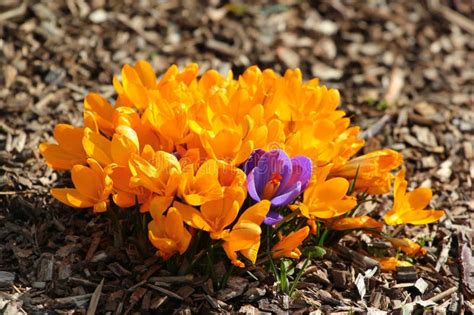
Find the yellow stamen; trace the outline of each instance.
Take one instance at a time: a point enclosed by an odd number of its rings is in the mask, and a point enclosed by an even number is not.
[[[270,179],[265,186],[263,191],[262,198],[262,199],[271,200],[275,193],[278,189],[279,188],[282,177],[279,173],[273,173]]]

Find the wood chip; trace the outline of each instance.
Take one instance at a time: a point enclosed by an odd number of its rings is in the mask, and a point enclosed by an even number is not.
[[[38,272],[37,273],[37,280],[42,281],[51,281],[53,278],[54,258],[54,256],[50,254],[43,254],[42,258],[40,259]]]
[[[192,282],[194,280],[194,276],[191,274],[187,274],[189,275],[177,276],[171,276],[153,277],[149,278],[149,282],[161,282],[175,284],[184,284]]]
[[[104,283],[104,279],[102,279],[100,283],[94,291],[91,297],[88,309],[86,314],[88,315],[92,315],[96,314],[97,307],[101,296],[102,290]]]
[[[411,266],[399,266],[401,267],[396,267],[395,278],[398,282],[412,282],[417,281],[418,277],[415,267]]]
[[[398,68],[399,67],[394,67],[391,72],[390,79],[390,84],[384,97],[385,100],[390,104],[395,102],[399,96],[401,92],[404,85],[405,79],[405,75],[402,69]]]
[[[371,268],[378,267],[379,269],[379,262],[376,260],[361,254],[341,245],[337,244],[337,245],[333,247],[345,258],[350,260],[356,264],[357,265],[361,266],[364,270],[369,269],[373,269]]]
[[[0,272],[0,287],[7,287],[13,284],[13,283],[15,279],[15,274],[11,272],[1,271]]]
[[[164,294],[168,296],[179,300],[183,300],[183,297],[171,291],[161,287],[150,284],[147,284],[147,286]]]

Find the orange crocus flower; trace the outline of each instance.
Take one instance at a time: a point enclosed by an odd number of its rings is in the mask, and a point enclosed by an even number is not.
[[[234,166],[223,161],[217,161],[218,167],[218,179],[219,183],[223,188],[225,193],[227,191],[233,191],[234,197],[238,202],[241,207],[247,195],[247,186],[245,185],[246,179],[246,174],[240,169]]]
[[[104,133],[110,137],[114,132],[113,116],[115,111],[112,105],[108,101],[98,94],[94,93],[89,93],[84,100],[84,111],[90,112],[97,123],[99,129]]]
[[[84,128],[79,128],[66,124],[58,124],[54,129],[54,137],[58,144],[43,143],[39,145],[39,149],[49,167],[58,170],[70,170],[74,165],[79,164],[86,165],[87,155],[82,145],[82,140],[84,133]]]
[[[250,207],[242,213],[236,224],[232,227],[231,231],[226,234],[223,238],[224,242],[222,246],[228,257],[235,266],[243,268],[245,265],[242,261],[238,259],[238,252],[254,264],[256,261],[258,252],[260,245],[261,228],[260,227],[270,208],[271,203],[267,200],[263,200]]]
[[[114,86],[118,93],[124,99],[119,103],[126,106],[132,104],[138,109],[143,110],[149,105],[149,99],[148,90],[156,88],[156,77],[150,64],[140,59],[133,67],[127,64],[123,66],[121,74],[122,82],[122,86],[114,77]]]
[[[84,130],[84,136],[82,139],[82,144],[87,154],[87,156],[95,160],[104,167],[112,163],[113,162],[111,154],[111,141],[109,140],[98,132],[96,132],[91,129],[86,127]]]
[[[419,188],[407,193],[407,182],[405,179],[405,170],[403,167],[396,176],[394,187],[394,203],[392,209],[385,214],[384,219],[388,225],[392,225],[405,224],[405,223],[417,225],[422,224],[428,224],[439,220],[444,214],[444,210],[425,210],[425,208],[429,203],[432,197],[432,191],[428,188]]]
[[[279,242],[272,247],[272,257],[275,258],[286,257],[290,258],[297,259],[301,256],[301,252],[298,248],[301,244],[307,237],[309,235],[310,227],[306,226],[296,231],[292,232],[286,236],[282,237]]]
[[[157,255],[163,258],[163,260],[167,260],[176,253],[183,254],[187,249],[191,240],[191,235],[187,229],[183,225],[183,220],[179,212],[176,208],[172,207],[168,209],[168,210],[166,215],[160,215],[154,218],[148,225],[149,235],[149,239],[153,246],[158,249]]]
[[[223,197],[215,200],[205,202],[200,208],[200,211],[193,207],[179,202],[174,202],[174,206],[179,210],[182,215],[185,223],[197,229],[200,229],[209,232],[212,239],[220,239],[226,234],[226,227],[230,225],[236,218],[240,209],[240,205],[231,192],[225,193]]]
[[[93,207],[94,213],[103,212],[107,210],[109,196],[112,191],[113,183],[111,179],[108,175],[109,169],[104,170],[94,159],[87,159],[88,167],[81,165],[75,165],[71,171],[71,177],[75,188],[53,188],[50,193],[57,199],[63,203],[72,207],[79,208],[84,208]]]
[[[388,149],[383,149],[366,154],[355,158],[349,161],[345,164],[337,167],[331,170],[330,177],[343,177],[350,180],[356,179],[355,186],[356,191],[362,192],[366,192],[370,194],[382,194],[390,191],[392,176],[390,172],[401,165],[403,161],[402,155],[395,151]]]
[[[228,233],[227,227],[234,222],[237,217],[240,208],[246,196],[246,191],[244,187],[245,179],[245,173],[239,169],[222,162],[218,161],[218,180],[223,189],[223,195],[221,198],[207,201],[200,206],[200,211],[191,206],[176,202],[174,205],[181,213],[186,223],[192,227],[210,232],[211,239],[220,239]]]
[[[160,214],[164,212],[172,203],[177,192],[181,175],[181,167],[175,156],[169,153],[162,151],[154,151],[149,145],[144,147],[141,157],[137,154],[133,154],[129,161],[129,166],[133,177],[130,178],[130,187],[143,187],[155,194],[154,197],[156,206],[152,208]],[[142,207],[141,211],[147,211],[148,209]]]
[[[410,240],[411,239],[405,238],[402,239],[398,238],[387,238],[387,240],[391,243],[393,247],[399,249],[409,256],[422,256],[426,254],[427,250],[424,248],[419,244]]]
[[[412,266],[412,264],[406,261],[402,261],[398,259],[395,257],[384,257],[386,258],[376,259],[380,262],[380,267],[383,272],[394,271],[396,270],[396,267],[405,267]]]
[[[219,182],[218,162],[215,160],[208,160],[199,167],[198,171],[194,175],[194,166],[191,164],[185,167],[179,188],[179,196],[185,200],[189,205],[198,206],[210,201],[219,199],[223,197],[223,188]]]
[[[311,219],[318,218],[327,219],[339,216],[349,211],[355,207],[357,203],[355,197],[346,196],[349,186],[349,182],[343,178],[333,178],[319,183],[315,181],[311,182],[304,192],[302,202],[289,208],[294,209],[299,208],[303,216]]]
[[[140,212],[145,212],[149,210],[152,196],[152,192],[144,187],[138,186],[131,186],[130,181],[133,175],[131,172],[129,167],[120,166],[116,164],[111,164],[109,167],[111,171],[109,175],[112,180],[114,184],[113,195],[113,199],[114,203],[120,207],[125,208],[130,207],[136,205],[137,200],[140,205]]]
[[[200,131],[200,141],[209,158],[218,159],[229,161],[230,164],[235,165],[239,165],[249,157],[254,147],[252,141],[246,141],[242,140],[242,134],[237,130],[229,128],[230,129],[225,129],[215,132],[204,130]]]
[[[383,226],[383,223],[379,222],[368,216],[361,216],[357,217],[347,217],[338,219],[330,225],[331,229],[340,231],[344,230],[359,229],[374,229],[381,230]]]

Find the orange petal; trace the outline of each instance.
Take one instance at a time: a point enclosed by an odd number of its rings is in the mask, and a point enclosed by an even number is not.
[[[139,85],[131,82],[125,85],[124,86],[126,95],[138,109],[146,109],[149,103],[149,99],[147,90],[141,85]]]
[[[105,166],[112,163],[111,154],[111,142],[106,138],[98,133],[94,133],[90,128],[85,128],[84,134],[84,138],[82,140],[83,145],[86,152],[88,156],[98,161],[101,165]]]
[[[58,170],[67,170],[71,169],[74,165],[79,164],[86,164],[86,156],[83,158],[79,158],[76,156],[70,154],[63,151],[59,145],[55,144],[42,143],[39,147],[40,152],[46,161],[49,167]]]
[[[106,201],[101,201],[101,202],[94,204],[94,205],[93,209],[94,213],[101,213],[107,211],[108,206]]]
[[[114,131],[113,120],[114,109],[108,101],[98,94],[94,93],[89,93],[84,100],[84,110],[92,112],[97,122],[99,129],[103,131],[106,135],[112,135]]]
[[[84,132],[83,128],[77,128],[70,125],[64,124],[58,124],[54,129],[54,136],[62,150],[77,158],[85,157],[85,152],[82,146],[82,139]]]
[[[272,248],[272,252],[273,252],[272,256],[276,258],[279,257],[286,256],[290,258],[294,258],[299,255],[292,254],[301,244],[306,238],[309,234],[310,228],[306,226],[296,231],[291,233],[284,237],[276,244]]]
[[[154,196],[152,200],[151,200],[149,212],[153,218],[156,218],[160,216],[169,208],[172,203],[174,199],[173,197],[158,196]]]
[[[270,209],[270,205],[271,205],[270,201],[266,200],[263,200],[250,207],[242,213],[242,214],[239,219],[239,222],[248,221],[252,222],[258,225],[261,225],[268,212]]]
[[[122,191],[118,191],[113,195],[113,199],[114,203],[120,207],[125,208],[131,207],[135,205],[135,195]]]
[[[164,229],[165,227],[165,232],[168,238],[175,240],[177,242],[179,242],[184,230],[182,217],[180,213],[176,208],[172,207],[168,209],[165,220],[166,223]]]
[[[201,213],[207,222],[209,222],[212,227],[214,232],[220,232],[229,225],[235,220],[238,214],[240,206],[237,201],[225,197],[223,198],[206,202],[201,207]]]
[[[400,215],[400,218],[403,223],[407,223],[415,225],[427,224],[432,223],[437,221],[442,217],[444,216],[444,211],[440,210],[425,210],[423,211],[414,211],[410,212]]]
[[[211,231],[212,229],[208,222],[204,219],[202,215],[198,210],[191,206],[175,201],[173,205],[181,214],[184,222],[190,226],[199,229],[206,231]]]
[[[73,182],[76,189],[83,195],[92,200],[98,200],[101,193],[103,189],[101,182],[101,178],[99,178],[98,174],[88,167],[80,165],[77,165],[72,168],[71,173],[71,178]]]
[[[413,210],[422,210],[426,208],[431,200],[432,196],[432,192],[431,189],[427,188],[418,188],[408,193],[407,192],[406,197],[410,206]]]
[[[72,207],[79,208],[87,208],[93,206],[94,202],[81,194],[78,190],[69,188],[54,188],[50,190],[53,197],[57,199],[63,203]]]
[[[394,257],[384,257],[386,258],[378,259],[380,264],[381,270],[385,272],[390,271],[395,271],[396,269],[396,267],[403,266],[411,266],[413,265],[408,262],[404,261],[401,261]]]
[[[349,183],[346,179],[338,177],[340,178],[333,178],[326,181],[316,186],[315,193],[316,197],[320,200],[338,200],[343,198],[346,194],[349,187]]]
[[[156,77],[153,69],[151,65],[147,62],[143,60],[140,60],[136,63],[134,68],[140,78],[140,79],[144,86],[148,88],[148,89],[152,89],[156,88]]]
[[[252,222],[248,221],[244,221],[235,225],[232,230],[224,239],[228,244],[229,248],[234,251],[239,251],[244,249],[248,249],[256,243],[260,241],[261,230],[260,226]]]
[[[258,241],[248,248],[247,249],[243,249],[240,251],[242,255],[248,259],[254,264],[256,263],[258,252],[260,245],[260,241]]]
[[[118,126],[114,135],[111,142],[111,155],[115,163],[119,165],[124,166],[128,165],[128,161],[133,153],[138,153],[139,149],[139,145],[138,138],[136,132],[132,128],[125,126]]]
[[[115,74],[113,77],[113,85],[115,90],[119,95],[124,94],[124,91],[122,86],[117,76]]]
[[[376,229],[381,230],[384,224],[376,221],[370,217],[366,216],[360,216],[358,217],[353,217],[341,218],[335,221],[330,227],[331,229],[341,231],[341,230],[360,229]]]

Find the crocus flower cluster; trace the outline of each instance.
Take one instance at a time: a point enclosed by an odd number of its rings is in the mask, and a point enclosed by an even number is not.
[[[55,188],[50,191],[56,199],[69,206],[79,208],[92,208],[94,212],[112,211],[116,208],[137,209],[149,218],[148,231],[150,242],[164,260],[186,252],[198,234],[206,233],[210,241],[222,248],[234,265],[242,267],[249,263],[254,264],[262,251],[262,234],[266,234],[268,242],[264,247],[273,258],[286,257],[296,259],[301,256],[300,246],[323,229],[341,231],[361,229],[380,231],[387,225],[432,223],[441,218],[443,211],[425,209],[431,198],[431,189],[421,188],[408,192],[404,168],[394,175],[403,163],[402,155],[392,150],[384,149],[355,157],[365,143],[359,136],[359,127],[350,127],[350,120],[338,107],[340,100],[339,91],[319,85],[317,78],[303,83],[301,70],[287,70],[283,77],[268,69],[263,71],[255,66],[248,68],[236,80],[230,71],[225,77],[212,69],[199,74],[198,64],[191,64],[180,70],[174,64],[158,80],[149,62],[139,61],[134,65],[124,65],[120,77],[112,78],[117,97],[109,100],[95,93],[88,94],[84,101],[83,126],[77,127],[59,123],[54,130],[55,143],[42,143],[39,148],[48,165],[58,171],[70,171],[74,188]],[[366,216],[355,217],[351,215],[358,204],[358,196],[385,194],[391,192],[394,181],[394,202],[391,210],[374,218]],[[409,240],[389,239],[393,245],[411,255],[424,252]]]

